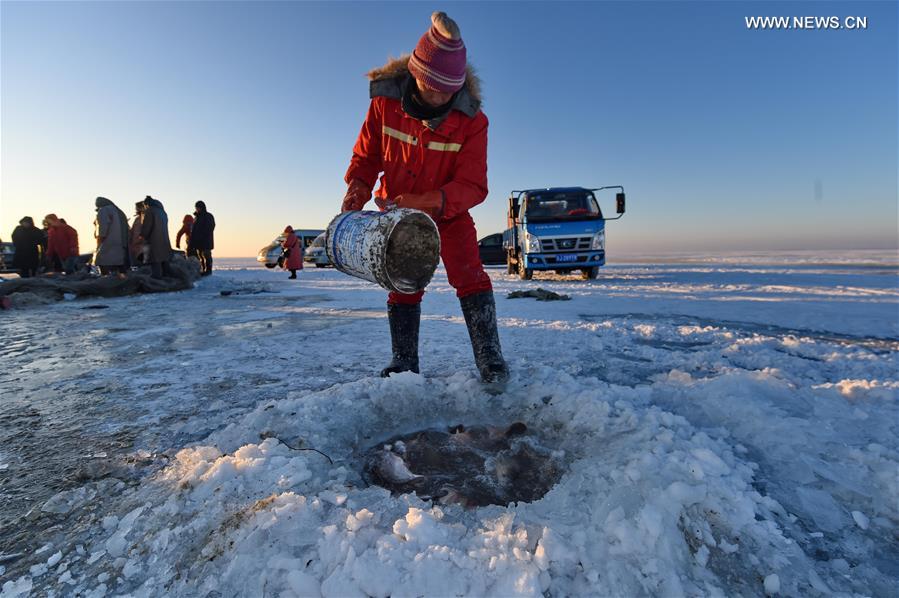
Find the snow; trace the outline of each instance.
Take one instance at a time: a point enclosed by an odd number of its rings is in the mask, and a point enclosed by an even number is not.
[[[3,564],[2,595],[272,595],[295,596],[518,595],[720,595],[891,594],[899,580],[899,445],[899,288],[895,259],[867,254],[822,260],[745,258],[608,266],[594,282],[549,274],[527,283],[492,268],[503,347],[513,375],[506,392],[493,397],[479,386],[459,306],[440,268],[422,305],[422,374],[376,377],[390,351],[382,290],[331,270],[306,269],[296,282],[236,260],[186,292],[101,301],[109,310],[82,310],[83,300],[47,306],[46,335],[32,334],[33,311],[9,311],[0,322],[9,369],[0,375],[0,388],[22,415],[37,409],[50,424],[3,412],[13,424],[34,426],[35,445],[21,435],[4,444],[3,463],[18,474],[49,479],[44,491],[29,483],[13,504],[24,533],[3,552],[24,554]],[[507,425],[522,420],[566,466],[561,481],[537,502],[466,509],[364,486],[360,473],[364,451],[393,437],[426,428],[459,424]],[[505,293],[538,286],[573,297],[567,302],[508,301]],[[77,479],[53,477],[66,470],[82,471]]]

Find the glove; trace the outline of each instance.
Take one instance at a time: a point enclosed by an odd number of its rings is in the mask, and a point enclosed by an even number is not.
[[[441,216],[443,212],[445,200],[443,191],[439,189],[421,194],[403,194],[396,197],[392,202],[399,207],[416,209],[425,212],[435,220]]]
[[[359,179],[354,179],[349,183],[347,191],[342,204],[341,212],[354,211],[361,210],[371,197],[371,189]]]

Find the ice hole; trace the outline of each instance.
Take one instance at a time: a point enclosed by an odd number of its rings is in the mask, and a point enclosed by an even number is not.
[[[562,459],[538,440],[523,423],[518,422],[506,427],[458,425],[442,429],[433,428],[391,438],[372,447],[363,456],[363,478],[367,483],[383,487],[395,494],[415,493],[421,498],[443,504],[457,504],[467,507],[484,506],[490,504],[505,506],[515,502],[530,502],[540,499],[558,482],[563,472]]]

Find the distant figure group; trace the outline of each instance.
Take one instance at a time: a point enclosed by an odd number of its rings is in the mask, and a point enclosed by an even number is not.
[[[159,200],[147,195],[144,200],[136,203],[134,219],[129,226],[127,215],[106,197],[97,197],[95,201],[96,210],[95,229],[96,248],[93,262],[102,275],[120,275],[139,265],[149,265],[154,279],[171,275],[170,263],[172,251],[168,228],[168,217],[163,205]],[[43,219],[42,230],[36,227],[32,218],[28,216],[22,218],[12,235],[15,252],[12,265],[24,279],[45,272],[59,272],[71,274],[80,269],[78,232],[55,214],[49,214]],[[195,257],[200,262],[201,274],[205,276],[212,273],[215,220],[203,201],[197,201],[193,216],[186,215],[176,238],[177,248],[183,235],[186,239],[186,257]]]
[[[13,268],[17,269],[22,277],[33,277],[43,269],[47,271],[73,273],[77,268],[78,246],[78,233],[62,219],[53,214],[48,214],[43,220],[41,230],[36,227],[32,218],[28,216],[22,218],[12,234],[12,241],[15,247],[15,254],[13,260]]]

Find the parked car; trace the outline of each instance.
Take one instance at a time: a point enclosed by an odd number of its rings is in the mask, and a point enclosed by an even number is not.
[[[327,254],[325,247],[325,238],[326,234],[322,233],[314,239],[310,246],[304,251],[304,262],[312,263],[318,268],[332,266]]]
[[[506,265],[506,253],[503,247],[503,236],[501,232],[483,237],[478,243],[480,259],[483,265]]]
[[[281,243],[287,238],[282,234],[277,237],[268,245],[260,250],[257,256],[257,261],[265,265],[266,268],[275,268],[278,264],[278,259],[282,252]],[[294,231],[301,243],[305,253],[319,235],[324,234],[323,230],[306,229]]]
[[[13,243],[9,242],[0,243],[0,273],[17,272],[13,268],[13,261],[15,253],[15,247]]]

